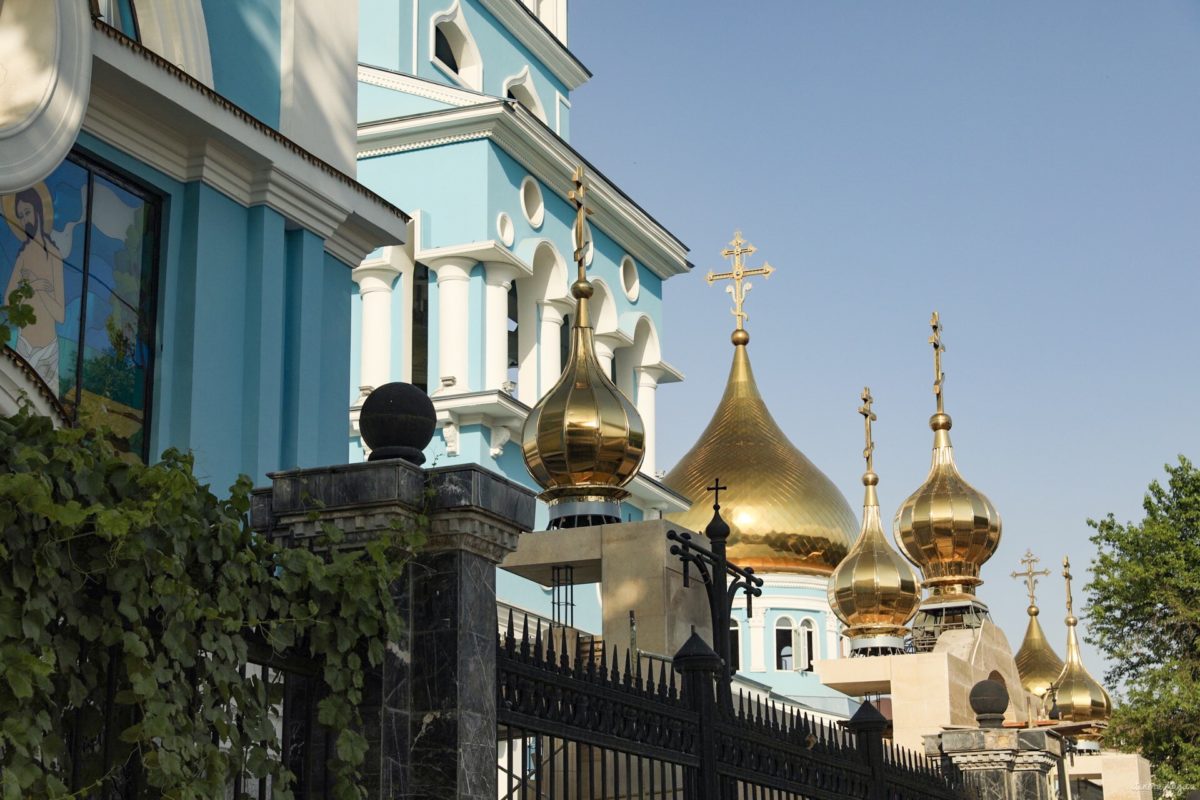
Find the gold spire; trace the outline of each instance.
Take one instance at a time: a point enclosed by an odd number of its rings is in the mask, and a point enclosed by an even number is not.
[[[644,455],[644,427],[636,408],[612,382],[596,358],[588,305],[594,290],[586,275],[586,216],[592,212],[586,207],[587,186],[582,165],[573,173],[574,188],[568,195],[575,207],[574,239],[577,279],[570,287],[576,302],[568,361],[558,381],[533,407],[523,427],[522,451],[531,476],[546,490],[539,496],[551,504],[551,527],[570,526],[570,521],[557,526],[555,521],[570,517],[594,521],[615,521],[617,501],[629,495],[623,488],[636,476]]]
[[[872,409],[873,399],[868,388],[864,388],[861,397],[863,404],[859,409],[864,418],[866,444],[863,453],[867,468],[862,478],[864,488],[863,520],[860,536],[848,554],[831,575],[827,589],[830,607],[847,627],[843,634],[850,639],[852,650],[870,652],[901,652],[908,629],[904,626],[916,612],[920,601],[920,588],[915,575],[906,561],[889,546],[883,532],[876,489],[878,477],[873,468],[874,445],[871,424],[878,418]]]
[[[776,270],[766,261],[761,267],[746,269],[743,256],[754,254],[757,248],[744,240],[740,230],[736,230],[729,247],[721,251],[722,256],[731,259],[732,268],[729,272],[717,273],[710,269],[705,278],[710,287],[716,280],[732,280],[733,284],[726,287],[726,291],[734,298],[734,308],[730,311],[736,317],[736,327],[731,338],[735,345],[746,345],[750,339],[743,324],[748,317],[744,310],[745,295],[753,288],[748,281],[744,283],[745,278],[761,275],[766,279]]]
[[[929,420],[935,435],[931,469],[924,483],[900,507],[894,520],[894,533],[903,553],[922,570],[925,585],[930,591],[926,604],[960,600],[974,600],[975,587],[982,582],[979,577],[980,566],[996,551],[1001,535],[1001,521],[997,511],[988,499],[964,480],[957,470],[949,434],[953,422],[944,409],[944,377],[941,360],[945,348],[941,339],[942,327],[938,313],[934,312],[930,322],[932,333],[928,340],[934,351],[934,392],[937,402],[937,411]]]
[[[1038,620],[1039,611],[1035,593],[1038,576],[1048,576],[1052,573],[1047,569],[1037,570],[1033,568],[1040,560],[1029,549],[1020,561],[1027,568],[1022,572],[1012,572],[1011,577],[1024,579],[1029,597],[1027,612],[1030,617],[1024,639],[1015,659],[1021,681],[1025,689],[1040,698],[1044,697],[1063,669],[1064,663],[1050,645]]]
[[[1067,655],[1065,665],[1054,683],[1055,701],[1063,721],[1082,722],[1098,722],[1107,721],[1111,714],[1112,705],[1111,699],[1103,686],[1090,675],[1083,665],[1077,631],[1078,620],[1073,613],[1073,602],[1071,590],[1071,575],[1069,558],[1063,557],[1063,576],[1066,582],[1067,632]]]
[[[733,333],[734,355],[725,391],[712,418],[697,442],[663,480],[665,485],[694,501],[690,511],[669,515],[670,520],[691,530],[702,531],[712,515],[702,502],[707,484],[718,473],[730,486],[726,508],[732,511],[728,518],[732,530],[728,551],[730,560],[761,572],[793,572],[828,575],[844,556],[858,526],[848,503],[831,481],[788,440],[771,415],[756,385],[746,346],[750,338],[742,324],[746,316],[743,305],[748,287],[740,283],[749,275],[769,275],[774,267],[747,270],[740,259],[755,250],[737,234],[724,254],[735,259],[731,273],[710,275],[709,283],[731,277],[738,327]]]

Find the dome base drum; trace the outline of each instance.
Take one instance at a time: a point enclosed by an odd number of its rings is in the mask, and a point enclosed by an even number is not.
[[[551,504],[549,508],[550,519],[547,527],[551,530],[584,527],[606,524],[615,524],[620,522],[620,502],[607,498],[565,498]]]
[[[849,636],[850,657],[868,657],[886,655],[898,655],[906,652],[904,638],[898,635],[877,635],[873,636]]]
[[[919,652],[928,652],[933,650],[938,638],[943,631],[959,629],[977,629],[990,619],[990,612],[987,605],[975,598],[962,599],[944,602],[927,602],[922,605],[911,623],[914,651]]]

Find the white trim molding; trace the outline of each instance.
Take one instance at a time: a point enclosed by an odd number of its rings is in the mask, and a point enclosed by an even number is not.
[[[461,6],[461,0],[455,0],[448,9],[431,16],[428,40],[430,62],[439,70],[456,83],[473,90],[482,91],[483,86],[484,70],[481,52],[468,24]],[[457,62],[457,69],[453,69],[436,57],[436,31],[442,27]]]
[[[480,0],[480,5],[490,13],[556,77],[570,91],[579,87],[591,77],[591,73],[571,52],[564,43],[518,0]]]
[[[492,101],[475,105],[362,124],[358,127],[359,159],[438,146],[451,142],[489,138],[540,181],[543,186],[566,199],[572,186],[571,177],[576,166],[587,162],[579,153],[528,111],[504,101]],[[688,272],[687,247],[600,173],[587,166],[594,214],[590,221],[619,243],[640,263],[662,279]]]
[[[545,124],[548,116],[532,79],[529,66],[525,65],[520,72],[504,81],[502,88],[501,95],[504,99],[508,99],[508,95],[511,91],[516,99]]]
[[[447,85],[410,75],[367,65],[358,64],[357,77],[359,82],[432,100],[456,107],[473,105],[493,99],[487,95],[467,89]]]

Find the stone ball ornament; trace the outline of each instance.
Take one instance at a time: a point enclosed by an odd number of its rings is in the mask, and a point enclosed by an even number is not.
[[[976,715],[977,723],[983,728],[993,728],[1002,726],[1005,712],[1009,704],[1009,698],[1007,689],[1004,684],[992,679],[987,679],[978,682],[972,688],[969,694],[969,702]]]
[[[364,401],[359,418],[359,428],[363,441],[371,451],[368,460],[372,461],[399,458],[420,466],[425,460],[423,451],[432,439],[436,426],[436,413],[431,399],[425,391],[409,383],[392,382],[374,389]]]

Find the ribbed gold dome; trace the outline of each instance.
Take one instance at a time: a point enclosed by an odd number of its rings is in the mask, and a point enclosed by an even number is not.
[[[1080,722],[1106,722],[1111,715],[1112,707],[1111,698],[1101,684],[1093,678],[1083,665],[1077,631],[1078,620],[1073,613],[1071,590],[1071,579],[1069,559],[1064,558],[1064,576],[1067,587],[1067,657],[1061,672],[1054,683],[1056,703],[1063,721]]]
[[[748,334],[740,327],[734,334],[734,356],[725,391],[713,417],[695,445],[663,480],[665,485],[694,501],[690,511],[669,515],[669,519],[691,530],[702,531],[712,513],[702,502],[706,485],[718,476],[729,488],[721,504],[730,511],[731,535],[727,552],[731,561],[759,572],[787,572],[829,575],[845,555],[857,526],[848,503],[832,482],[787,439],[774,420],[760,394],[753,375],[747,351]]]
[[[576,237],[578,280],[570,287],[578,305],[572,326],[570,350],[566,365],[557,383],[536,403],[525,422],[522,435],[523,457],[533,478],[544,490],[540,497],[554,506],[573,501],[580,511],[593,504],[615,510],[616,502],[629,495],[623,487],[637,475],[644,456],[645,434],[643,423],[636,409],[602,369],[596,357],[588,304],[595,290],[587,280],[583,259],[584,192],[582,167],[575,173],[576,189],[570,194],[577,206]],[[610,512],[601,510],[597,516],[611,516]],[[552,526],[556,512],[551,508]]]
[[[883,533],[876,488],[879,478],[873,470],[873,444],[870,425],[874,418],[869,390],[863,390],[864,405],[860,410],[866,419],[867,445],[864,452],[868,470],[863,474],[864,494],[863,520],[860,536],[830,577],[827,591],[830,605],[835,614],[847,627],[843,634],[850,640],[851,649],[869,652],[901,651],[908,630],[905,626],[917,611],[921,599],[920,586],[911,567],[888,543]]]
[[[1043,697],[1062,672],[1064,663],[1050,645],[1038,620],[1039,611],[1037,605],[1030,605],[1027,610],[1030,617],[1024,638],[1015,658],[1018,673],[1024,689],[1039,697]]]
[[[930,427],[935,432],[931,469],[924,483],[900,506],[894,521],[894,535],[903,553],[922,570],[924,586],[931,591],[925,603],[937,603],[953,600],[974,598],[975,589],[982,581],[979,577],[981,565],[994,554],[1001,537],[1001,518],[988,498],[965,481],[958,472],[949,433],[952,423],[944,408],[941,366],[941,325],[935,312],[931,324],[935,334],[929,338],[935,353],[935,394],[937,398],[937,412],[930,419]]]

